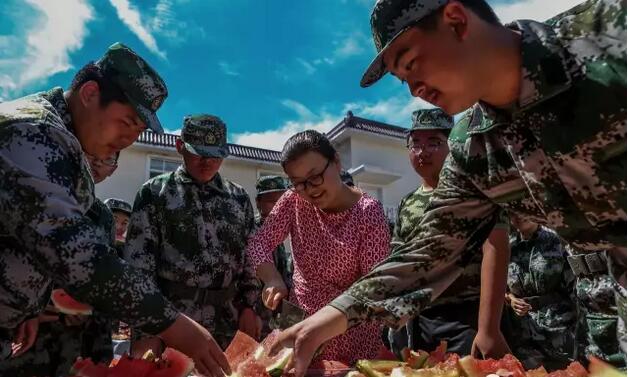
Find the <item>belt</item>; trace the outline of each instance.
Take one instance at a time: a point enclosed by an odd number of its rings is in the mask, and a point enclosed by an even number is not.
[[[230,284],[227,288],[219,289],[202,288],[190,286],[186,284],[165,279],[159,279],[158,284],[163,293],[167,296],[177,299],[186,299],[191,300],[198,304],[209,304],[215,306],[222,306],[234,299],[237,293],[236,283]]]
[[[588,276],[599,273],[604,272],[604,273],[608,272],[607,262],[605,254],[595,252],[597,253],[592,253],[572,255],[568,256],[567,260],[576,278],[577,277]]]

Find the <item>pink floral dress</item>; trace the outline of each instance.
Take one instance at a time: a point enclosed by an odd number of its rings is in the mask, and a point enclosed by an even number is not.
[[[349,209],[339,213],[325,213],[292,191],[288,191],[281,197],[262,226],[249,241],[247,253],[255,268],[264,262],[273,263],[272,251],[290,235],[292,244],[294,265],[293,288],[290,294],[290,300],[305,310],[308,315],[313,314],[346,290],[352,283],[364,275],[389,254],[390,237],[388,224],[381,203],[365,194]],[[327,344],[319,359],[324,360],[335,360],[351,364],[358,359],[375,358],[382,344],[379,324],[371,322],[356,326]]]

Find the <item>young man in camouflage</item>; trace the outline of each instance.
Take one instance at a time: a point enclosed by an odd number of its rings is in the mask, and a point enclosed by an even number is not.
[[[259,215],[255,219],[256,230],[262,225],[265,219],[270,213],[276,203],[288,188],[288,182],[283,176],[263,176],[258,179],[256,183],[256,205]],[[276,248],[273,256],[275,265],[281,276],[288,291],[292,288],[293,263],[291,254],[282,243]],[[257,304],[257,313],[259,313],[262,320],[261,338],[263,339],[271,330],[269,325],[274,313],[265,307],[260,299]]]
[[[328,306],[284,334],[283,339],[290,343],[296,339],[297,377],[301,376],[315,349],[324,341],[367,319],[381,319],[395,325],[404,322],[445,290],[460,274],[470,258],[468,244],[481,244],[488,235],[501,208],[556,230],[560,237],[590,252],[612,250],[618,273],[625,283],[626,202],[626,2],[619,0],[589,1],[561,15],[550,25],[532,21],[517,21],[505,27],[484,0],[381,0],[376,3],[371,19],[372,31],[378,55],[362,79],[362,86],[371,85],[388,71],[407,84],[412,94],[436,105],[451,115],[473,106],[450,135],[451,153],[445,164],[437,187],[412,241],[394,249],[389,258]],[[625,289],[617,288],[620,305],[620,322],[625,321]]]
[[[392,351],[399,355],[403,348],[431,350],[436,348],[442,340],[447,341],[448,351],[464,355],[472,353],[472,346],[478,330],[478,313],[480,309],[480,295],[483,254],[481,250],[473,250],[468,253],[472,256],[461,275],[437,298],[416,317],[407,323],[406,328],[395,332],[392,328],[385,332],[386,339]],[[438,183],[439,175],[449,151],[447,140],[453,125],[453,118],[439,109],[416,110],[412,116],[412,126],[408,133],[408,145],[410,163],[422,180],[421,186],[403,198],[399,205],[396,223],[392,234],[391,248],[399,247],[412,240],[413,235],[427,207],[431,196]],[[504,213],[491,233],[490,241],[484,256],[488,263],[501,263],[505,270],[509,258],[508,239],[508,220]],[[490,337],[499,340],[504,351],[508,351],[508,346],[500,330],[502,307],[499,301],[497,305],[489,305],[491,321],[495,325],[484,330],[491,331]],[[499,281],[484,282],[498,291],[496,297],[504,297],[506,274],[504,271]],[[473,245],[479,249],[482,245]]]
[[[156,285],[146,279],[144,275],[121,261],[106,241],[106,232],[87,213],[95,201],[94,186],[87,158],[105,159],[131,144],[148,127],[157,132],[162,130],[155,113],[167,95],[166,87],[159,75],[140,57],[124,45],[117,43],[110,47],[99,61],[87,65],[77,73],[68,92],[58,88],[0,104],[0,171],[3,177],[0,184],[0,221],[2,230],[0,260],[0,360],[21,353],[34,343],[39,323],[38,316],[48,302],[53,285],[63,288],[80,301],[91,304],[97,311],[132,324],[151,334],[159,335],[166,343],[190,355],[202,374],[222,376],[221,368],[228,370],[228,363],[208,332],[180,313],[163,297]]]
[[[104,201],[104,203],[111,211],[113,215],[115,223],[114,236],[114,243],[119,256],[122,257],[126,239],[126,235],[130,217],[132,210],[132,206],[127,202],[121,199],[113,198],[109,198]]]
[[[245,255],[246,242],[254,228],[254,213],[249,197],[242,187],[223,178],[218,171],[228,152],[226,126],[218,117],[210,115],[185,116],[181,136],[176,142],[176,148],[184,162],[176,171],[160,175],[149,180],[138,190],[128,230],[124,257],[130,264],[146,272],[176,308],[185,313],[209,330],[224,349],[239,328],[255,338],[258,329],[257,317],[252,309],[258,299],[260,286]],[[152,338],[136,341],[132,346],[134,353],[142,354],[144,349],[155,344]]]

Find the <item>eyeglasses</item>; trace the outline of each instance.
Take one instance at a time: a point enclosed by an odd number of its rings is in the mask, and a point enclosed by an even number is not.
[[[332,160],[328,160],[327,163],[321,173],[316,174],[309,177],[305,180],[301,182],[296,182],[290,181],[289,185],[289,189],[293,191],[298,191],[296,192],[304,191],[308,186],[315,187],[319,186],[324,183],[324,174],[329,166]]]
[[[428,153],[433,153],[439,150],[443,144],[443,142],[441,141],[434,141],[427,144],[409,144],[407,145],[408,149],[414,153],[418,153],[421,151],[430,152]]]

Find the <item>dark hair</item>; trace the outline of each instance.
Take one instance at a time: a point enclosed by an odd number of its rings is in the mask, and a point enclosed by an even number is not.
[[[98,84],[100,92],[100,105],[105,106],[114,101],[125,104],[129,102],[123,91],[114,83],[110,79],[104,75],[100,67],[93,62],[89,62],[76,73],[71,83],[70,90],[73,91],[78,91],[83,84],[89,81],[94,81]]]
[[[284,145],[281,154],[281,164],[284,169],[286,164],[295,160],[308,152],[315,152],[320,154],[328,160],[334,160],[336,157],[336,150],[332,145],[327,137],[323,134],[314,130],[307,130],[298,133],[290,137]]]
[[[500,25],[500,20],[489,4],[484,0],[457,0],[467,8],[477,15],[481,19],[490,24],[495,25]],[[431,31],[436,29],[438,22],[438,20],[442,14],[444,7],[443,5],[441,8],[418,21],[415,26],[423,30]]]

